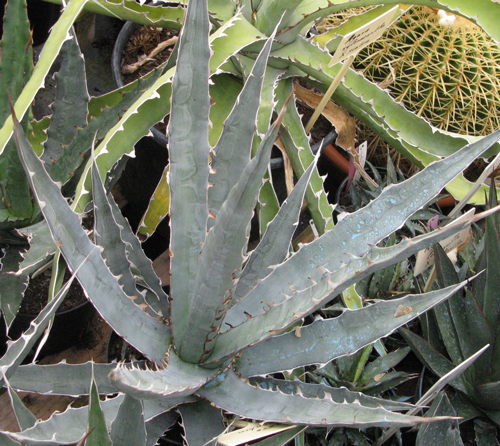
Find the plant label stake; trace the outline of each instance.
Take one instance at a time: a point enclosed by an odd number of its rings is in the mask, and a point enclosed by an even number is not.
[[[309,133],[314,124],[343,78],[354,60],[359,51],[380,37],[392,22],[396,12],[400,9],[397,5],[359,28],[346,34],[340,43],[328,65],[330,67],[339,62],[344,61],[343,65],[333,80],[330,86],[306,126],[305,131]]]

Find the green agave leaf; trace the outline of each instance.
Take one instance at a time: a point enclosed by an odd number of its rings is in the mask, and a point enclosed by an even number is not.
[[[215,147],[212,162],[214,173],[209,176],[209,182],[214,185],[210,188],[209,199],[209,210],[216,217],[229,192],[237,182],[246,166],[250,161],[251,149],[255,131],[257,114],[259,109],[262,85],[269,55],[274,37],[273,33],[264,46],[262,51],[257,58],[252,70],[237,99],[235,106],[225,122],[222,133]]]
[[[323,268],[333,272],[349,261],[349,255],[361,256],[369,250],[370,245],[375,245],[400,227],[404,221],[439,193],[442,187],[459,173],[462,169],[500,138],[500,132],[498,131],[476,143],[472,144],[442,160],[433,164],[404,182],[387,187],[380,195],[365,207],[347,216],[331,230],[301,249],[283,264],[279,266],[246,297],[228,311],[226,318],[230,326],[235,326],[247,320],[245,312],[253,316],[264,312],[267,305],[261,304],[262,296],[271,296],[274,305],[284,301],[293,290],[290,286],[291,271],[297,272],[292,287],[298,290],[308,289],[314,281],[319,282],[324,272]]]
[[[238,415],[248,418],[288,424],[301,424],[323,426],[350,426],[357,427],[380,426],[408,426],[427,421],[419,417],[412,417],[388,411],[381,407],[367,407],[357,400],[350,403],[336,402],[327,394],[322,398],[310,398],[299,393],[287,394],[279,390],[275,391],[252,385],[240,378],[229,368],[226,373],[220,376],[217,382],[198,390],[198,394],[210,400],[217,406]]]
[[[157,444],[158,439],[173,426],[176,422],[179,416],[177,412],[172,410],[168,412],[161,414],[149,420],[146,425],[147,436],[146,445],[151,446]]]
[[[64,41],[68,39],[70,29],[79,13],[80,13],[87,0],[74,0],[64,10],[60,18],[53,27],[48,39],[45,43],[32,75],[17,99],[14,108],[18,119],[22,119],[33,101],[38,90],[43,87],[45,79],[52,65],[55,60]],[[0,154],[2,153],[7,143],[10,139],[13,133],[14,125],[12,117],[8,117],[0,131]]]
[[[87,124],[87,113],[89,98],[86,79],[85,64],[75,35],[71,31],[71,37],[62,44],[61,51],[61,69],[55,74],[56,86],[56,98],[51,106],[52,112],[51,124],[47,132],[47,139],[44,145],[44,151],[41,158],[46,164],[49,174],[53,163],[57,163],[63,152],[76,136],[78,128],[84,128]],[[70,172],[66,172],[68,177]]]
[[[312,173],[316,166],[317,158],[303,174],[288,197],[282,205],[276,217],[272,220],[260,242],[256,249],[251,253],[247,262],[238,280],[234,294],[234,301],[244,297],[257,285],[259,281],[263,279],[272,272],[272,268],[283,261],[288,255],[292,238],[298,222],[306,188],[309,183]]]
[[[94,236],[96,244],[102,247],[101,253],[112,274],[116,277],[123,290],[133,301],[147,312],[151,317],[168,317],[169,311],[166,294],[162,290],[159,280],[153,270],[151,261],[145,255],[139,242],[132,232],[128,223],[121,213],[112,197],[108,198],[94,161],[92,172],[94,203]],[[136,282],[131,270],[131,265],[142,268],[146,274],[147,280],[159,294],[147,295],[137,289]],[[136,259],[139,265],[134,264]]]
[[[24,405],[19,397],[9,384],[8,380],[3,376],[4,380],[4,384],[6,385],[10,400],[11,404],[13,410],[18,424],[20,429],[23,430],[28,429],[34,426],[37,421],[36,417],[30,412],[28,408]]]
[[[108,431],[105,418],[104,413],[101,407],[98,391],[95,381],[92,378],[89,395],[90,395],[89,407],[88,426],[87,431],[89,435],[85,443],[88,446],[111,446],[112,444]]]
[[[141,369],[133,366],[125,365],[121,363],[116,366],[109,376],[115,387],[121,391],[131,395],[136,398],[141,398],[148,399],[161,397],[164,399],[173,399],[178,400],[181,398],[192,395],[197,389],[205,384],[213,378],[218,372],[217,370],[204,369],[196,365],[185,362],[181,360],[170,350],[169,357],[169,363],[164,369],[160,370]]]
[[[460,436],[459,424],[457,419],[449,419],[433,423],[429,423],[421,426],[418,431],[416,443],[417,446],[423,446],[432,444],[438,446],[464,446]],[[433,402],[430,408],[426,413],[426,416],[445,416],[456,417],[456,413],[448,398],[444,392],[441,392]]]
[[[308,398],[323,398],[327,396],[335,402],[339,404],[346,403],[352,403],[358,400],[363,406],[373,408],[382,407],[387,410],[392,411],[404,411],[415,407],[408,403],[397,401],[386,400],[379,398],[366,395],[360,392],[353,392],[343,387],[338,388],[325,385],[326,384],[312,384],[299,381],[282,380],[270,378],[251,378],[248,383],[262,387],[260,388],[275,391],[278,390],[289,395],[301,394]]]
[[[58,364],[50,365],[39,365],[35,364],[23,365],[19,367],[9,381],[12,387],[21,391],[32,392],[41,394],[68,395],[74,396],[87,395],[89,391],[89,383],[92,377],[92,370],[93,370],[95,382],[102,394],[111,394],[116,392],[116,388],[111,383],[108,377],[109,373],[117,366],[113,363],[109,364],[97,364],[92,362],[88,362],[81,364],[68,364],[63,362]]]
[[[212,147],[216,145],[220,137],[225,121],[233,108],[239,93],[241,92],[242,86],[241,81],[231,74],[225,73],[212,74],[212,83],[209,89],[212,104],[210,108],[210,121],[212,124],[209,130],[209,142]],[[169,208],[169,190],[167,180],[169,169],[167,166],[161,181],[151,199],[149,207],[147,212],[143,218],[143,227],[139,227],[139,233],[148,237],[152,234],[161,220],[168,214]]]
[[[293,332],[270,338],[245,350],[237,361],[238,371],[244,376],[253,376],[276,371],[290,370],[297,367],[314,364],[324,364],[337,357],[353,353],[363,347],[392,332],[412,319],[423,313],[430,307],[447,298],[461,287],[455,286],[424,294],[409,295],[404,298],[378,302],[370,306],[355,310],[347,310],[340,316],[336,318],[320,320],[301,328],[300,338]]]
[[[128,222],[112,198],[108,196],[108,200],[110,203],[113,217],[121,228],[121,237],[125,243],[128,258],[133,266],[139,274],[141,279],[140,283],[145,285],[154,293],[153,296],[146,294],[145,300],[151,308],[165,319],[168,319],[170,310],[168,303],[168,297],[162,288],[161,283],[153,268],[151,260],[146,256],[138,239],[133,233]]]
[[[78,279],[98,310],[113,328],[133,345],[156,362],[161,363],[168,347],[170,336],[169,327],[147,315],[124,294],[116,279],[107,267],[98,249],[90,240],[80,224],[79,216],[70,209],[59,188],[50,178],[41,161],[37,158],[22,131],[18,126],[16,120],[16,142],[37,200],[41,205],[44,216],[49,226],[54,240],[64,255],[70,270],[75,271],[79,268]],[[117,313],[115,308],[120,308],[129,316],[124,318],[122,313]]]
[[[195,280],[198,269],[201,247],[205,240],[207,230],[208,210],[207,202],[209,167],[208,163],[210,148],[208,141],[209,114],[210,102],[208,86],[209,74],[209,29],[208,12],[205,1],[189,3],[183,28],[179,37],[179,54],[172,89],[172,110],[168,128],[170,165],[170,202],[171,214],[170,225],[172,234],[170,248],[171,254],[171,310],[173,334],[179,353],[183,358],[191,353],[184,350],[184,344],[190,337],[188,319],[192,311],[191,303],[194,298]]]
[[[136,287],[135,279],[130,269],[130,263],[127,257],[126,252],[125,244],[121,237],[120,229],[114,219],[110,201],[108,201],[105,190],[94,161],[92,168],[94,216],[94,243],[102,248],[102,255],[110,271],[117,279],[125,294],[138,304],[144,304],[143,299],[139,299],[140,293]]]
[[[0,287],[2,290],[0,297],[0,308],[8,328],[9,328],[17,313],[28,284],[29,279],[27,274],[18,274],[19,269],[27,250],[23,247],[19,246],[9,246],[3,250],[3,256],[0,260],[1,269],[0,280]]]
[[[24,228],[17,229],[17,232],[28,238],[30,245],[28,252],[23,256],[23,260],[18,270],[18,273],[26,274],[30,274],[46,263],[55,252],[56,250],[56,246],[51,237],[49,228],[46,222],[43,220],[35,224]]]
[[[206,445],[215,446],[216,440],[225,430],[225,426],[222,411],[211,405],[209,401],[201,400],[197,402],[180,406],[178,410],[180,413],[185,433],[184,434],[187,445]]]
[[[110,440],[113,446],[146,446],[146,428],[144,418],[144,414],[142,402],[126,394],[117,415],[111,426]]]
[[[60,181],[64,183],[70,178],[85,159],[85,154],[89,152],[92,145],[95,139],[99,140],[105,137],[106,133],[118,122],[120,118],[126,111],[144,92],[148,88],[158,79],[161,74],[161,69],[157,69],[150,75],[144,77],[133,83],[121,89],[116,90],[106,96],[112,98],[113,102],[107,102],[95,104],[95,99],[102,99],[102,97],[92,98],[89,105],[97,109],[90,112],[88,117],[89,121],[88,125],[82,128],[78,128],[74,137],[68,144],[57,163],[53,164],[50,170],[50,174],[54,181]],[[123,149],[113,153],[116,162],[123,154]]]
[[[268,36],[279,26],[278,30],[288,26],[290,16],[302,1],[303,0],[293,0],[285,2],[281,0],[270,0],[260,3],[257,7],[253,19],[255,27]]]
[[[183,21],[184,13],[184,7],[182,3],[176,6],[171,6],[141,4],[132,0],[89,0],[85,7],[86,10],[96,13],[106,15],[124,20],[129,20],[144,25],[164,27],[175,29],[180,29]],[[54,3],[61,4],[63,0],[46,0]]]
[[[288,107],[284,120],[284,126],[286,129],[281,136],[284,145],[294,171],[297,176],[302,176],[307,167],[313,162],[314,156],[311,150],[309,142],[309,138],[306,134],[296,107]],[[315,169],[310,184],[306,191],[306,200],[316,227],[320,235],[334,227],[332,216],[333,208],[329,203],[323,185],[323,180]],[[277,93],[278,103],[282,103],[285,99],[293,90],[293,83],[292,79],[286,79],[279,82],[277,89]]]
[[[19,433],[9,433],[13,439],[20,441],[22,444],[35,446],[46,445],[54,446],[71,445],[77,443],[87,432],[87,426],[89,415],[89,407],[85,406],[77,409],[70,407],[61,413],[55,412],[47,421],[38,421],[32,428]],[[101,401],[101,406],[105,418],[109,424],[115,417],[124,398],[124,395],[118,395],[117,397]],[[89,389],[85,392],[88,393]]]
[[[25,1],[10,1],[6,2],[3,28],[5,32],[0,43],[2,54],[0,62],[0,69],[2,73],[0,80],[0,122],[3,126],[10,113],[9,101],[16,101],[33,70],[33,53],[30,38],[30,30]],[[28,181],[25,176],[15,147],[15,143],[11,141],[0,158],[0,194],[2,198],[2,205],[0,211],[0,221],[11,220],[17,221],[32,217],[34,210]],[[23,129],[27,129],[28,121],[23,119]]]

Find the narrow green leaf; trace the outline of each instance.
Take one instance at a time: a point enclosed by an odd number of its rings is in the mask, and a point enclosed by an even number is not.
[[[374,379],[379,374],[388,372],[392,368],[397,366],[406,356],[410,351],[410,347],[405,347],[395,351],[379,357],[372,361],[367,364],[364,368],[360,380],[365,383],[369,381]]]
[[[2,56],[0,60],[0,70],[2,74],[0,78],[0,125],[4,124],[10,113],[9,101],[16,101],[32,73],[33,69],[33,53],[30,38],[30,27],[27,15],[26,1],[19,0],[15,1],[9,0],[5,6],[5,15],[3,27],[4,31],[0,45],[2,52]],[[2,205],[7,208],[0,211],[0,222],[10,217],[15,220],[20,220],[32,217],[34,209],[29,188],[29,182],[25,176],[15,147],[15,142],[11,142],[0,157],[0,194],[2,198]],[[26,132],[29,118],[22,120],[24,129]]]
[[[87,432],[90,432],[85,444],[88,446],[112,446],[112,442],[109,435],[104,414],[101,407],[98,391],[94,380],[92,379],[89,395],[90,395],[89,407],[88,424]]]
[[[442,446],[464,446],[460,436],[460,432],[458,420],[454,419],[449,419],[434,423],[430,423],[420,426],[417,436],[416,446],[425,446],[429,445]],[[438,416],[447,416],[456,417],[456,413],[453,407],[450,403],[445,393],[441,392],[437,398],[433,402],[430,408],[425,415],[431,417]]]
[[[493,216],[486,218],[485,242],[485,249],[482,255],[486,256],[485,286],[481,293],[475,296],[482,304],[482,309],[489,327],[492,333],[498,333],[498,326],[500,302],[500,288],[498,285],[500,282],[500,270],[497,265],[500,265],[500,244],[499,235],[496,229]],[[475,293],[480,290],[474,289]]]
[[[441,377],[445,375],[453,369],[454,365],[446,358],[438,352],[422,338],[403,327],[400,332],[406,341],[423,364],[424,364],[437,375]],[[461,391],[467,394],[469,389],[461,377],[451,382],[451,385]]]
[[[117,415],[111,426],[111,431],[110,438],[113,446],[146,446],[146,430],[142,402],[128,395],[126,395],[120,407]]]
[[[466,347],[470,334],[468,329],[465,303],[463,290],[455,295],[446,302],[434,308],[434,313],[441,333],[442,339],[453,363],[457,364],[461,362],[469,355],[462,351],[461,344]],[[458,278],[453,265],[441,246],[439,244],[434,246],[436,271],[439,287],[447,286],[459,282]]]
[[[54,299],[45,306],[31,323],[29,328],[23,334],[20,338],[13,342],[9,342],[7,351],[0,360],[0,368],[8,379],[13,375],[23,360],[33,347],[64,299],[75,276],[73,276],[65,285]],[[4,379],[0,379],[1,385]]]

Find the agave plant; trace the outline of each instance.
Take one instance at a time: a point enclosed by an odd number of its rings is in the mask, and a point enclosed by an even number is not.
[[[397,413],[412,406],[331,387],[277,379],[271,374],[313,364],[323,364],[367,346],[452,295],[463,283],[425,294],[384,301],[285,333],[287,329],[330,301],[334,296],[367,275],[442,239],[467,224],[461,221],[384,249],[374,246],[430,200],[467,165],[499,139],[497,132],[432,165],[407,181],[387,188],[365,208],[347,216],[329,231],[289,257],[291,237],[314,166],[310,165],[270,224],[256,249],[248,253],[248,228],[269,163],[270,151],[287,113],[284,108],[265,133],[253,158],[251,154],[263,80],[274,34],[264,44],[232,112],[228,115],[215,148],[209,145],[210,73],[209,18],[206,0],[191,0],[180,38],[169,125],[169,167],[171,246],[171,295],[166,296],[139,243],[103,186],[110,133],[126,140],[130,127],[110,130],[97,147],[90,166],[91,182],[70,206],[25,137],[13,110],[12,120],[19,154],[53,239],[70,268],[101,315],[117,333],[155,364],[145,369],[136,364],[18,365],[63,298],[65,287],[45,309],[22,338],[12,344],[0,362],[3,382],[8,388],[21,425],[21,433],[1,433],[7,444],[73,444],[88,435],[86,444],[153,444],[170,423],[174,407],[180,412],[188,441],[201,446],[224,431],[221,412],[205,402],[245,418],[308,426],[405,426],[432,420]],[[70,409],[44,422],[36,421],[19,402],[13,389],[55,394],[90,395],[90,406]],[[93,242],[80,224],[79,197],[91,197],[96,217]],[[124,116],[142,115],[140,107],[134,104]],[[100,401],[98,394],[119,395]]]
[[[453,381],[452,385],[461,393],[452,401],[458,413],[467,417],[485,417],[490,419],[496,426],[500,426],[500,403],[498,395],[499,381],[498,336],[497,322],[499,311],[497,268],[500,250],[499,237],[499,222],[497,214],[486,218],[485,232],[479,244],[474,244],[477,258],[477,262],[465,263],[457,273],[455,267],[439,245],[435,247],[437,283],[441,286],[459,282],[459,277],[469,276],[476,272],[482,272],[481,276],[468,287],[456,294],[444,304],[438,306],[433,310],[434,314],[428,323],[434,325],[435,329],[427,329],[425,339],[410,331],[402,330],[403,335],[415,352],[432,371],[441,376],[449,370],[471,351],[489,344],[488,350],[459,378]],[[497,205],[496,194],[490,194],[490,205]]]

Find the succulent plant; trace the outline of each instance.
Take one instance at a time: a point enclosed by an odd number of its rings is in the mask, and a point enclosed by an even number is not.
[[[473,23],[459,16],[449,15],[433,8],[415,6],[397,20],[381,38],[361,51],[354,63],[356,69],[361,70],[367,78],[389,89],[395,100],[403,102],[408,109],[425,118],[434,126],[440,129],[461,134],[485,135],[490,133],[499,126],[498,106],[495,102],[498,86],[498,61],[500,54],[498,43],[491,39],[483,30]]]
[[[253,251],[248,251],[248,229],[268,165],[272,147],[286,115],[286,105],[261,138],[256,154],[251,154],[267,61],[275,36],[273,32],[260,53],[213,150],[209,143],[210,71],[209,18],[206,0],[191,0],[180,36],[177,63],[172,85],[171,115],[168,129],[171,244],[171,290],[167,297],[137,240],[103,185],[107,164],[113,155],[109,135],[132,140],[139,120],[143,131],[149,127],[148,119],[140,119],[144,111],[136,104],[126,111],[127,125],[109,131],[94,150],[90,162],[90,182],[70,206],[24,135],[13,108],[12,118],[19,155],[54,242],[68,265],[103,318],[121,336],[156,365],[145,369],[137,363],[29,365],[18,365],[59,304],[68,285],[47,306],[23,337],[11,344],[0,362],[3,383],[8,387],[21,424],[21,433],[0,433],[11,444],[72,444],[87,436],[86,445],[152,444],[172,424],[173,408],[180,412],[188,443],[204,445],[223,431],[222,412],[205,402],[245,418],[308,426],[404,426],[432,420],[397,413],[412,406],[331,387],[279,379],[271,374],[313,364],[323,364],[369,345],[453,294],[465,284],[390,301],[384,301],[284,333],[286,329],[329,302],[337,294],[369,274],[429,246],[468,224],[461,221],[383,249],[374,246],[404,224],[405,220],[434,197],[449,181],[500,138],[499,131],[467,146],[402,183],[386,188],[375,200],[357,212],[347,216],[333,228],[289,257],[291,239],[314,164],[309,166]],[[46,421],[36,421],[19,402],[12,388],[51,394],[90,395],[89,407],[70,408]],[[80,216],[76,211],[82,197],[93,202],[95,221],[93,242],[80,224]],[[171,86],[160,76],[156,88]],[[116,395],[100,402],[98,394]]]
[[[435,248],[437,286],[446,286],[477,273],[481,273],[470,286],[460,291],[444,304],[437,306],[426,324],[425,339],[410,331],[404,329],[402,333],[414,351],[431,370],[441,377],[470,352],[489,344],[490,346],[470,369],[451,383],[459,392],[458,396],[452,401],[458,413],[469,418],[473,416],[489,418],[496,426],[500,426],[500,405],[498,393],[500,378],[498,351],[498,318],[500,305],[498,295],[498,264],[500,252],[498,215],[487,216],[484,234],[479,243],[474,245],[475,259],[474,263],[467,262],[456,267],[438,244]],[[495,194],[490,194],[490,205],[494,207],[497,203]],[[474,243],[474,238],[468,243]]]

